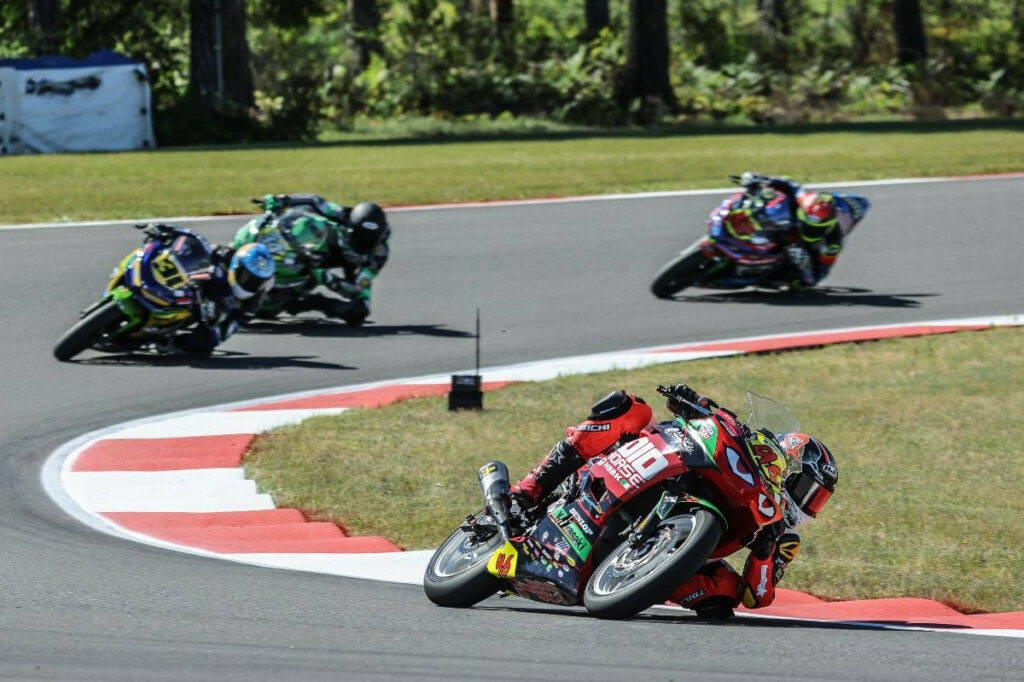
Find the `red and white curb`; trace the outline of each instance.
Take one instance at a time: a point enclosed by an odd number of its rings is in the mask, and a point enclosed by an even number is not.
[[[450,375],[445,374],[284,395],[163,415],[113,426],[85,435],[58,448],[46,461],[42,474],[43,487],[65,511],[90,526],[105,533],[171,549],[262,566],[418,585],[431,550],[405,552],[383,537],[349,536],[335,524],[307,521],[298,509],[277,509],[270,494],[260,493],[256,481],[245,479],[241,459],[255,434],[314,416],[340,414],[353,407],[379,407],[404,398],[447,393]],[[555,359],[483,369],[484,390],[493,390],[511,382],[540,381],[556,377],[703,358],[849,342],[985,329],[995,326],[1024,326],[1024,315],[1002,316],[854,328],[665,346]],[[781,589],[774,605],[749,616],[860,624],[881,627],[1024,637],[1024,612],[965,615],[932,600],[913,598],[826,602],[804,593]]]

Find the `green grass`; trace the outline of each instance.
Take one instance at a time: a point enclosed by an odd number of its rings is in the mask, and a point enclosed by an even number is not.
[[[841,474],[837,493],[820,518],[804,527],[804,549],[786,576],[785,586],[831,598],[930,597],[969,608],[998,611],[1024,610],[1024,459],[1018,451],[1024,435],[1024,329],[999,329],[911,339],[892,340],[766,355],[732,357],[565,378],[549,382],[511,386],[485,396],[486,412],[449,413],[442,398],[408,400],[379,410],[353,410],[341,416],[318,418],[259,437],[246,459],[247,472],[282,506],[298,506],[314,518],[338,521],[359,534],[382,534],[408,548],[434,547],[468,513],[482,506],[474,475],[477,467],[491,458],[506,461],[514,478],[525,474],[563,434],[563,428],[583,418],[592,402],[610,389],[625,388],[654,400],[656,384],[685,381],[742,413],[744,389],[774,397],[791,408],[807,430],[822,437],[835,450]],[[659,403],[655,414],[669,416]]]
[[[474,139],[436,137],[374,140],[358,135],[348,141],[294,146],[254,146],[239,148],[188,148],[129,153],[25,156],[0,159],[0,222],[8,223],[242,213],[254,211],[248,199],[269,192],[316,192],[345,203],[370,198],[387,205],[714,187],[724,185],[726,175],[748,169],[785,173],[807,182],[1016,171],[1024,170],[1024,128],[1019,123],[969,122],[911,126],[899,123],[850,125],[838,128],[722,129],[691,128],[665,132],[502,131]]]

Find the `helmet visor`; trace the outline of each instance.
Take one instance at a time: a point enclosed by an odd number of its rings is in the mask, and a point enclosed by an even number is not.
[[[795,482],[789,489],[790,495],[800,508],[807,514],[813,517],[820,511],[831,496],[831,492],[815,480],[811,475],[799,474]]]
[[[238,267],[231,270],[229,274],[229,281],[236,296],[241,299],[247,299],[262,290],[266,285],[268,280],[253,273],[244,267]]]

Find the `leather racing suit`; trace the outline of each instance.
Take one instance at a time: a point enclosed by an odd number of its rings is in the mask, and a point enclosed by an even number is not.
[[[719,618],[732,616],[732,608],[741,603],[749,608],[768,606],[774,599],[775,587],[789,564],[799,551],[800,539],[794,528],[784,528],[781,521],[758,531],[746,547],[751,550],[742,574],[737,573],[723,559],[710,562],[672,593],[670,599],[704,617]],[[512,494],[521,507],[528,508],[536,505],[570,475],[591,458],[604,454],[621,440],[636,436],[654,420],[652,410],[643,399],[623,391],[617,391],[609,394],[596,403],[587,419],[576,427],[568,429],[569,435],[555,445],[544,459],[525,477],[512,486]],[[721,409],[714,401],[694,394],[694,402],[714,411]]]
[[[158,347],[163,351],[203,357],[210,354],[214,348],[224,342],[240,328],[252,320],[260,303],[262,294],[255,295],[243,301],[235,296],[228,281],[228,271],[235,249],[213,244],[200,234],[185,228],[159,224],[153,228],[161,239],[174,240],[176,253],[182,249],[190,251],[189,256],[209,264],[202,271],[189,273],[189,285],[199,294],[194,315],[199,321],[194,327],[169,339],[167,344]]]
[[[869,207],[867,200],[862,198],[854,201],[840,195],[830,195],[835,203],[835,222],[823,229],[812,226],[799,219],[797,213],[798,197],[806,192],[800,184],[788,178],[775,176],[767,176],[749,172],[743,174],[741,182],[747,187],[765,187],[788,196],[788,205],[792,208],[791,224],[794,229],[792,242],[784,248],[786,260],[795,272],[796,278],[789,283],[796,289],[812,287],[825,278],[838,259],[843,247],[844,235],[863,219]]]
[[[353,325],[361,325],[369,315],[372,293],[372,282],[388,261],[390,227],[386,227],[377,244],[366,254],[350,246],[348,235],[352,207],[340,205],[314,194],[289,194],[285,195],[269,195],[263,199],[266,210],[296,209],[305,212],[304,219],[316,220],[327,234],[326,248],[315,265],[309,271],[312,286],[322,285],[346,297],[347,301],[309,291],[287,305],[287,311],[292,314],[313,310],[319,311],[330,317],[338,317]],[[341,276],[336,275],[332,270],[341,270]]]

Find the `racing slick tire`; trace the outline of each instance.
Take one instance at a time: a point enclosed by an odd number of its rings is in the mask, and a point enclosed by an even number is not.
[[[60,337],[53,351],[54,357],[60,361],[68,361],[79,353],[89,348],[99,341],[104,333],[123,319],[123,314],[115,301],[111,300],[104,303],[83,317],[79,321]]]
[[[438,606],[453,608],[468,608],[499,591],[502,582],[487,571],[487,564],[492,555],[504,543],[499,532],[485,539],[477,539],[475,535],[460,528],[450,535],[439,547],[429,561],[424,576],[423,585],[427,598]],[[481,519],[485,514],[479,513],[477,519]]]
[[[700,251],[699,241],[686,249],[659,270],[651,286],[652,293],[659,298],[670,298],[684,289],[696,283],[707,266],[708,260]]]
[[[716,515],[705,509],[696,509],[682,514],[672,516],[660,522],[655,532],[639,547],[632,547],[629,541],[623,543],[597,566],[584,591],[584,604],[588,611],[599,618],[614,619],[627,618],[667,599],[674,589],[700,569],[717,546],[723,531],[722,524]]]

